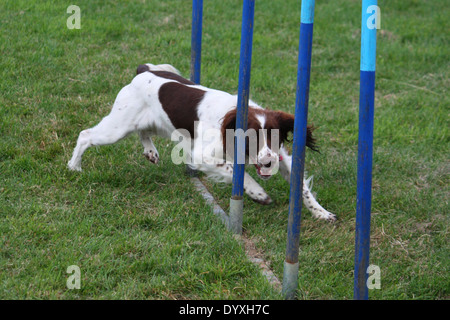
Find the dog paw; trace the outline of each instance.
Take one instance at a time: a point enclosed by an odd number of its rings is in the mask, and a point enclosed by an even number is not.
[[[268,196],[264,199],[262,200],[256,199],[252,199],[256,202],[263,205],[268,205],[272,203],[272,199]]]
[[[151,163],[156,164],[159,162],[159,156],[157,152],[153,150],[149,150],[151,151],[144,152],[143,154],[147,160],[149,160]]]
[[[268,205],[272,203],[272,199],[266,194],[262,192],[258,193],[249,192],[249,194],[248,194],[251,198],[254,201],[260,204],[264,205]]]
[[[317,211],[315,213],[315,217],[319,219],[324,220],[331,222],[336,222],[337,220],[337,216],[334,214],[330,212],[322,210]]]
[[[69,170],[74,171],[82,172],[81,165],[78,163],[79,164],[73,163],[71,160],[70,162],[69,160],[68,165]]]

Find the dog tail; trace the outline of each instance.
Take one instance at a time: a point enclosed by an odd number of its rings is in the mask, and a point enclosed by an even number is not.
[[[155,65],[147,63],[148,64],[143,64],[138,66],[137,70],[137,74],[139,74],[148,71],[165,71],[169,72],[174,73],[181,76],[181,75],[180,71],[176,69],[176,68],[169,64],[163,64]]]

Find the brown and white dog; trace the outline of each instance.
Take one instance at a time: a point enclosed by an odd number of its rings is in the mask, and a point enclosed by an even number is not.
[[[183,150],[191,160],[187,162],[191,168],[204,172],[208,178],[227,183],[232,183],[233,165],[233,156],[229,156],[230,146],[230,140],[234,142],[234,134],[236,115],[237,96],[198,85],[182,77],[174,67],[166,64],[160,65],[145,64],[138,67],[136,77],[118,93],[110,114],[102,119],[100,123],[92,128],[84,130],[79,134],[78,140],[68,167],[72,170],[81,171],[81,158],[86,148],[114,143],[134,132],[138,132],[144,151],[144,155],[151,163],[158,164],[159,154],[151,139],[154,134],[177,141],[180,137],[187,139],[189,148]],[[248,130],[255,132],[254,136],[246,135],[247,142],[246,161],[255,165],[259,178],[267,179],[279,170],[284,179],[289,182],[291,169],[291,157],[283,146],[294,126],[294,116],[284,112],[267,110],[250,100],[248,114]],[[314,217],[334,221],[337,217],[323,208],[316,200],[310,190],[308,180],[303,181],[303,202]],[[268,204],[272,201],[265,191],[249,174],[245,172],[244,181],[244,189],[248,196],[258,203]],[[307,132],[307,146],[315,150],[314,140],[309,126]],[[172,157],[177,156],[177,152],[172,151]]]

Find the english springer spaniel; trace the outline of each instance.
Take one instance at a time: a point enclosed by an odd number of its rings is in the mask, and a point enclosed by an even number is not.
[[[129,134],[137,131],[144,149],[144,155],[151,163],[158,164],[159,154],[151,139],[154,134],[177,141],[186,139],[188,147],[183,149],[184,156],[189,158],[188,165],[195,170],[203,171],[210,179],[227,183],[232,182],[235,127],[237,96],[198,85],[182,77],[177,69],[167,64],[159,65],[145,64],[138,67],[136,77],[118,93],[110,114],[102,119],[97,125],[80,133],[71,159],[67,166],[72,170],[81,171],[81,157],[88,147],[115,143]],[[250,100],[248,112],[248,130],[244,133],[247,144],[245,158],[246,163],[254,163],[258,176],[263,179],[269,178],[279,170],[284,179],[289,182],[291,169],[291,157],[283,146],[294,126],[294,116],[285,112],[267,110]],[[303,180],[303,202],[314,217],[335,222],[336,216],[323,208],[315,199],[309,188],[309,180]],[[249,174],[245,172],[244,181],[244,190],[251,199],[262,204],[269,204],[273,201],[264,190]],[[312,127],[307,127],[307,147],[316,150],[312,133]],[[172,153],[172,160],[181,154],[174,149]],[[254,135],[246,134],[253,131]]]

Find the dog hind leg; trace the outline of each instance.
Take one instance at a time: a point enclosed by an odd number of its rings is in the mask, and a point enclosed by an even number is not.
[[[134,131],[134,127],[132,124],[118,121],[121,117],[113,110],[109,115],[102,119],[100,123],[89,129],[84,130],[80,133],[71,159],[68,163],[69,170],[81,171],[81,161],[83,153],[91,146],[98,146],[112,144],[120,140],[125,137],[130,133]]]

